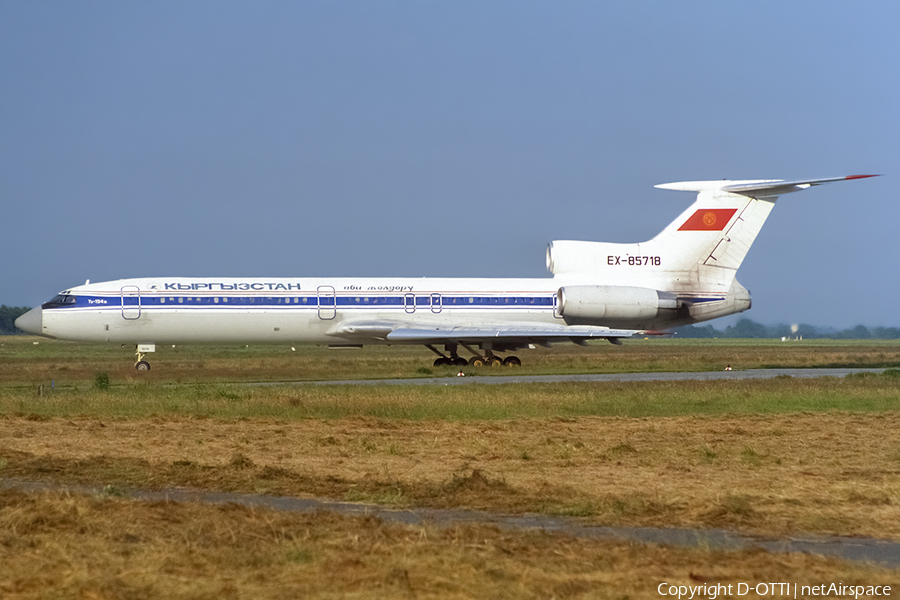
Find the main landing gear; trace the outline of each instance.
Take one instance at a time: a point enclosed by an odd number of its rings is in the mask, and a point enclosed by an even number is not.
[[[462,344],[464,348],[474,355],[469,361],[458,355],[458,348],[456,344],[449,344],[445,345],[445,351],[449,356],[437,350],[434,346],[429,344],[425,346],[439,356],[433,363],[435,367],[446,366],[466,366],[481,367],[486,365],[492,367],[498,367],[502,366],[513,367],[521,366],[521,360],[515,356],[509,356],[504,359],[493,354],[491,348],[486,348],[483,356],[469,346]]]

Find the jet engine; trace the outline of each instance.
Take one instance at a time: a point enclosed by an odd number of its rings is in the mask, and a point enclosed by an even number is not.
[[[657,318],[661,309],[677,309],[677,299],[675,294],[642,287],[591,285],[562,286],[557,293],[559,315],[568,319],[597,321],[598,320],[647,320]]]

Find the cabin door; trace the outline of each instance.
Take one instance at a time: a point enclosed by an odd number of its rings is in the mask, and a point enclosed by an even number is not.
[[[140,288],[135,285],[126,285],[121,288],[121,308],[123,318],[127,320],[136,320],[140,318],[141,314],[141,305]]]
[[[336,293],[334,287],[325,285],[317,287],[318,301],[318,315],[321,320],[333,320],[336,316]]]

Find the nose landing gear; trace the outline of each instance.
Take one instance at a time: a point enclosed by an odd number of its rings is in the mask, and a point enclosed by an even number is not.
[[[135,369],[139,371],[150,371],[150,363],[144,360],[145,353],[155,352],[155,344],[146,344],[142,345],[137,345],[135,353]]]

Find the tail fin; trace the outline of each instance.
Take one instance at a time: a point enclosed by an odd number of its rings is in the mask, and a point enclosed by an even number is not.
[[[736,272],[765,222],[779,195],[803,190],[816,185],[838,181],[866,178],[875,175],[857,175],[836,178],[790,181],[779,180],[711,181],[682,182],[656,185],[662,189],[698,192],[695,202],[652,240],[638,244],[616,244],[589,242],[554,241],[548,253],[548,266],[555,275],[579,275],[602,278],[607,284],[641,286],[678,293],[680,298],[714,299],[725,297],[732,285]]]
[[[695,203],[651,241],[672,258],[674,270],[684,273],[689,272],[692,291],[704,293],[725,293],[730,287],[739,268],[765,222],[779,195],[804,190],[816,185],[838,181],[866,178],[874,175],[857,175],[836,178],[791,181],[771,180],[684,182],[656,185],[661,189],[699,192]]]

